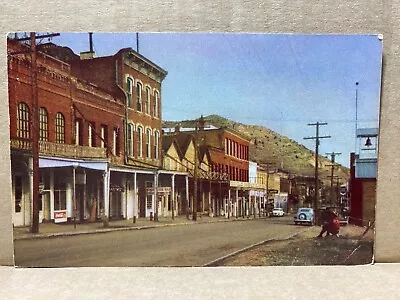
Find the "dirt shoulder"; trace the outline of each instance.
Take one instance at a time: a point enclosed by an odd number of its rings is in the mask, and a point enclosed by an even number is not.
[[[373,253],[373,230],[370,230],[363,236],[365,228],[349,225],[341,228],[340,237],[333,236],[321,238],[316,238],[321,228],[317,227],[310,228],[310,230],[304,231],[290,239],[278,241],[271,241],[226,259],[218,263],[219,266],[287,266],[294,265],[298,266],[321,265],[353,265],[368,264],[372,263]]]

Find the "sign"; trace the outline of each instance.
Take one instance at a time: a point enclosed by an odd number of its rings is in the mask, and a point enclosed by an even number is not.
[[[65,210],[58,210],[56,211],[55,209],[54,214],[54,222],[56,223],[67,222],[67,211]]]
[[[124,187],[119,185],[113,184],[114,185],[110,185],[110,192],[124,192]]]
[[[279,191],[275,189],[268,189],[268,192],[273,193],[278,193]]]
[[[160,195],[169,195],[171,192],[171,187],[158,187],[157,190],[157,194]],[[146,193],[149,195],[151,195],[155,193],[155,188],[153,187],[150,187],[146,188]]]

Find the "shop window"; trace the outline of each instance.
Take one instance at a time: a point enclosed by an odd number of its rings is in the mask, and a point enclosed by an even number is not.
[[[152,195],[147,195],[146,198],[146,205],[147,209],[152,209]]]
[[[39,140],[42,141],[48,141],[48,114],[47,110],[43,107],[40,107],[39,110]]]
[[[65,121],[64,117],[62,113],[58,113],[56,114],[55,123],[55,129],[56,137],[55,142],[58,143],[65,143]]]
[[[66,210],[66,188],[65,177],[61,176],[54,176],[54,210]]]
[[[22,199],[23,191],[22,180],[22,176],[18,176],[20,175],[16,176],[15,177],[15,212],[17,213],[21,212],[22,208]]]

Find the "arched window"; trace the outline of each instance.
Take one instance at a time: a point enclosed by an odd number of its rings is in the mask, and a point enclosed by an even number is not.
[[[142,112],[142,84],[138,82],[136,86],[137,94],[137,110],[140,112]]]
[[[43,107],[40,107],[39,110],[39,140],[42,141],[48,141],[48,114],[47,110]]]
[[[149,115],[150,115],[151,101],[150,97],[151,95],[151,91],[150,87],[146,87],[146,114]]]
[[[132,124],[128,124],[127,137],[127,146],[128,156],[133,156],[134,154],[134,149],[133,151],[134,146],[133,145],[134,141],[133,137],[134,129],[134,125]]]
[[[56,133],[55,142],[58,143],[65,143],[65,121],[64,117],[62,113],[58,112],[56,115],[55,120],[55,135]]]
[[[147,158],[151,158],[151,129],[147,129],[146,132],[146,156]]]
[[[17,137],[26,139],[30,138],[29,121],[30,123],[30,114],[28,105],[22,102],[18,104],[17,111]]]
[[[159,132],[157,131],[155,131],[154,136],[154,159],[159,159]]]
[[[132,105],[132,101],[133,85],[133,79],[129,77],[127,79],[127,101],[126,105],[129,107],[133,106]]]
[[[138,144],[136,145],[138,145],[137,149],[138,153],[138,157],[142,157],[143,155],[143,128],[139,126],[137,129],[138,133],[138,142],[137,140]]]
[[[159,111],[158,113],[159,107],[159,95],[158,91],[155,91],[155,95],[153,107],[153,116],[155,117],[159,117]]]

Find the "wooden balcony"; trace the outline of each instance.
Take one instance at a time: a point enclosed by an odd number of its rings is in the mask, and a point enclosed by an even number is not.
[[[43,155],[74,158],[106,158],[106,149],[104,148],[95,147],[81,146],[66,144],[47,142],[43,141],[39,141],[39,154]],[[15,138],[11,138],[10,145],[12,150],[32,151],[32,142],[31,140]]]

